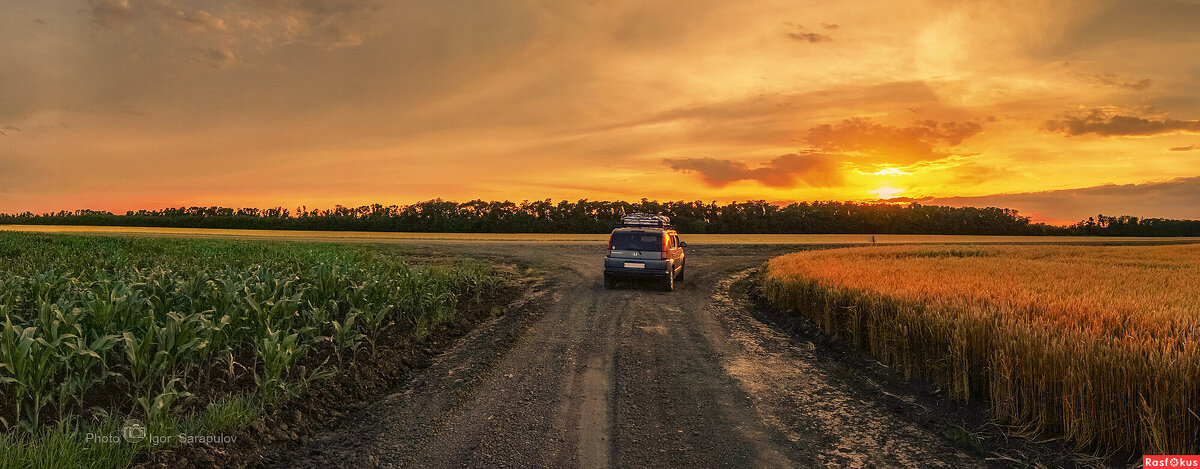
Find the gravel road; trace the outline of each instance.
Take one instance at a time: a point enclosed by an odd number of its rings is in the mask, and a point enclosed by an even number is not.
[[[732,282],[770,257],[796,248],[758,246],[689,248],[687,279],[673,293],[660,292],[647,285],[623,284],[616,290],[603,289],[600,267],[603,248],[577,245],[471,245],[429,246],[434,252],[516,258],[549,271],[548,281],[525,299],[532,313],[504,315],[484,323],[390,395],[344,420],[340,427],[277,459],[283,467],[806,467],[817,465],[856,466],[979,466],[985,462],[959,451],[936,431],[896,410],[893,395],[847,384],[845,367],[816,357],[813,346],[754,319],[745,303],[728,295]]]

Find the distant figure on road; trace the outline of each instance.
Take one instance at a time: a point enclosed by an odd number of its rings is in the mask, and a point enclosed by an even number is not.
[[[875,234],[871,236],[871,241],[873,245],[876,244]]]

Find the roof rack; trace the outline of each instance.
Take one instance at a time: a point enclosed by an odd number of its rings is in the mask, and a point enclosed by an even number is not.
[[[670,227],[670,218],[663,215],[659,215],[643,213],[631,213],[622,218],[622,226],[633,227],[651,227],[666,228]]]

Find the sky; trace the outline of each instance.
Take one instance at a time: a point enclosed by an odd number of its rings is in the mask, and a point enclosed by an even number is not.
[[[429,200],[637,199],[727,201],[880,200],[1015,208],[1041,222],[1071,222],[1097,214],[1200,219],[1200,2],[1085,1],[1009,2],[963,1],[659,1],[93,0],[48,0],[6,5],[0,15],[0,212],[94,209],[116,211],[190,205],[320,207]]]

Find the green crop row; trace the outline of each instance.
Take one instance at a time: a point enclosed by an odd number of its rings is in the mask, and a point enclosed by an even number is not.
[[[374,339],[384,327],[399,327],[420,335],[453,317],[461,301],[479,301],[498,286],[492,269],[483,263],[465,261],[429,267],[413,266],[400,257],[367,247],[285,243],[52,236],[0,232],[0,419],[0,466],[34,454],[30,448],[49,441],[64,428],[108,425],[119,418],[143,418],[151,428],[172,426],[185,417],[182,409],[210,406],[248,394],[255,404],[269,405],[332,373],[362,348],[374,348]],[[315,348],[333,356],[323,364],[304,366]]]

